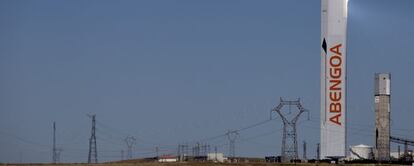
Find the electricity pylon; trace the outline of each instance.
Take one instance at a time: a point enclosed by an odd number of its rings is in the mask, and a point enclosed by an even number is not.
[[[136,138],[132,136],[127,136],[124,140],[126,144],[128,149],[127,154],[127,159],[132,159],[133,154],[132,153],[133,146],[134,146],[136,142]]]
[[[288,101],[286,99],[286,101],[281,98],[280,97],[280,102],[278,106],[271,110],[277,112],[281,118],[283,122],[283,127],[282,148],[282,162],[291,162],[289,161],[298,159],[298,151],[297,134],[296,125],[298,120],[300,116],[303,112],[308,112],[305,108],[304,109],[300,103],[300,99],[296,100]],[[299,112],[290,120],[287,119],[286,115],[282,114],[281,110],[285,105],[290,106],[295,106],[298,108]]]
[[[238,130],[229,130],[226,134],[228,138],[229,142],[229,158],[230,156],[232,161],[233,160],[235,156],[235,151],[236,147],[235,146],[235,142],[238,136],[239,135]]]
[[[95,126],[96,122],[96,118],[95,120],[96,115],[94,114],[92,115],[88,115],[92,120],[91,136],[89,140],[89,148],[88,159],[88,163],[98,163],[97,152],[96,136],[95,132],[96,130]]]

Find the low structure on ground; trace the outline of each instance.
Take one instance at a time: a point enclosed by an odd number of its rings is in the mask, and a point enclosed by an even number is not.
[[[210,161],[219,162],[223,162],[227,161],[227,158],[223,156],[225,155],[222,153],[208,153],[207,156],[207,160]]]
[[[169,155],[162,155],[164,156],[160,156],[158,159],[158,162],[177,162],[178,160],[177,156]]]

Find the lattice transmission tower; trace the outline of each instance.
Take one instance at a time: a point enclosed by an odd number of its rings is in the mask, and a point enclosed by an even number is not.
[[[95,126],[96,122],[96,115],[92,114],[94,115],[88,115],[92,120],[91,136],[89,140],[89,148],[88,159],[88,163],[98,163],[97,151],[96,136],[95,132],[96,130]]]
[[[289,100],[284,100],[280,97],[280,102],[278,106],[271,110],[274,111],[278,113],[278,114],[281,118],[283,122],[283,126],[282,147],[282,162],[289,162],[293,160],[299,159],[298,154],[298,149],[297,134],[296,125],[299,118],[302,113],[307,112],[308,112],[308,119],[309,117],[309,111],[302,107],[301,102],[300,104],[300,100],[301,99],[288,101]],[[291,106],[296,106],[299,111],[296,115],[293,115],[293,118],[289,121],[286,115],[288,114],[283,114],[281,109],[285,106],[289,106],[290,109],[291,108]],[[289,114],[294,114],[290,111],[292,110],[289,109]]]
[[[229,142],[229,157],[231,157],[230,161],[231,160],[233,160],[236,155],[235,148],[236,150],[236,145],[235,145],[237,137],[239,136],[239,134],[238,130],[229,130],[226,134],[228,138]]]
[[[57,123],[53,122],[53,141],[52,156],[52,162],[55,163],[55,164],[60,162],[60,155],[63,149],[59,148],[56,147],[56,124]]]
[[[127,146],[127,159],[132,159],[133,155],[132,153],[133,151],[133,147],[136,143],[136,138],[132,136],[127,136],[124,140]]]
[[[57,159],[56,144],[56,125],[54,121],[53,123],[53,145],[52,152],[53,150],[52,155],[52,159],[53,163],[57,163]]]

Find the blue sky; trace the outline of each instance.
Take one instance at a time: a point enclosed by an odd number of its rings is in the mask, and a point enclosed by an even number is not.
[[[315,157],[316,145],[319,141],[320,0],[202,1],[181,0],[105,1],[58,1],[54,0],[26,1],[0,0],[0,101],[0,162],[51,162],[52,123],[56,120],[58,131],[58,146],[62,148],[61,162],[86,162],[91,121],[85,114],[97,113],[98,156],[100,161],[118,160],[126,146],[122,139],[129,135],[139,138],[133,152],[135,157],[144,157],[154,155],[154,148],[158,145],[163,153],[174,153],[179,143],[192,143],[268,119],[270,109],[277,105],[279,98],[293,99],[300,97],[304,107],[310,110],[310,121],[304,115],[299,122],[299,142],[307,140],[309,157]],[[372,145],[374,117],[373,104],[373,78],[375,72],[390,72],[392,76],[392,135],[414,139],[412,123],[413,111],[411,107],[414,89],[412,40],[414,36],[414,0],[350,0],[348,27],[348,144],[353,145],[362,143]],[[281,130],[282,121],[276,119],[263,125],[240,132],[236,155],[260,157],[280,154]],[[219,137],[205,142],[218,147],[219,151],[228,153],[227,137]]]

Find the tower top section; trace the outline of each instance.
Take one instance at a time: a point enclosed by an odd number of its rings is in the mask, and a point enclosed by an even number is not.
[[[389,73],[376,73],[375,76],[375,84],[374,95],[391,95],[391,74]]]

